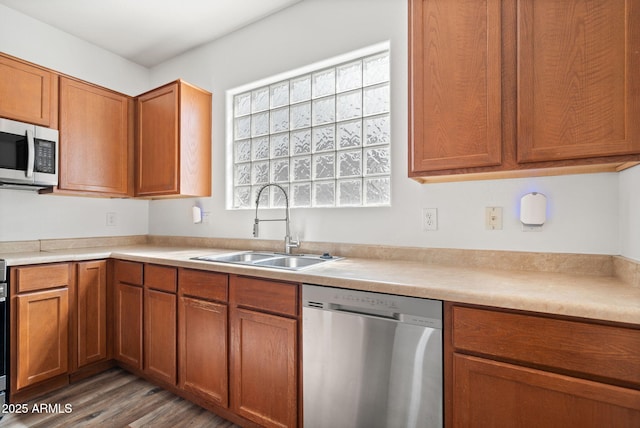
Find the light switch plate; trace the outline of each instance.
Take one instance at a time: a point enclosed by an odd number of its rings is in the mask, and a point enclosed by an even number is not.
[[[485,228],[488,230],[502,230],[503,227],[502,222],[502,207],[485,207]]]

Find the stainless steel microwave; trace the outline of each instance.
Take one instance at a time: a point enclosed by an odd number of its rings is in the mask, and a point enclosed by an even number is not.
[[[54,186],[58,184],[58,167],[57,160],[59,139],[57,130],[26,123],[0,118],[0,188],[41,188]]]

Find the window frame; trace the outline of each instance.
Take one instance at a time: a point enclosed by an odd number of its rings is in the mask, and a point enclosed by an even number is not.
[[[269,155],[265,159],[268,177],[264,184],[273,182],[272,176],[278,157],[274,156],[269,142],[270,136],[288,133],[289,137],[298,130],[311,132],[309,153],[299,156],[291,152],[293,144],[289,141],[289,154],[279,159],[288,159],[288,181],[275,181],[288,191],[291,208],[352,208],[391,207],[392,168],[391,163],[391,117],[392,113],[391,74],[391,55],[390,42],[386,41],[244,85],[226,91],[225,161],[225,209],[234,210],[254,209],[256,188],[262,187],[251,180],[247,185],[249,189],[249,206],[235,207],[236,168],[234,143],[248,142],[265,137],[267,141]],[[272,88],[281,82],[288,81],[290,89],[292,82],[327,72],[335,71],[354,62],[386,54],[388,58],[388,79],[379,82],[371,83],[361,82],[356,89],[346,89],[334,88],[330,95],[311,93],[308,100],[289,100],[286,104],[273,106],[270,101]],[[288,130],[272,132],[272,123],[268,120],[268,134],[256,136],[250,135],[245,139],[235,140],[236,119],[243,117],[250,118],[267,111],[271,115],[275,111],[301,106],[307,102],[311,105],[333,97],[334,106],[333,119],[325,123],[315,123],[317,119],[310,112],[309,125],[305,127],[292,128],[289,110]],[[377,88],[386,88],[388,107],[386,111],[370,114],[365,113],[363,104],[359,116],[353,118],[339,119],[335,99],[358,92],[363,100],[366,91],[372,92]],[[361,174],[356,176],[340,176],[337,164],[343,156],[347,156],[350,151],[348,147],[339,148],[338,125],[345,127],[347,123],[360,121],[361,134],[360,142],[351,152],[360,151],[360,159],[353,162],[360,162]],[[235,117],[235,96],[259,91],[268,90],[268,108],[259,110]],[[365,144],[365,124],[377,119],[386,121],[388,141],[378,144]],[[379,155],[387,157],[388,170],[377,174],[366,174],[367,155],[381,149],[387,152]],[[314,150],[313,134],[325,127],[333,127],[334,147],[329,151]],[[367,203],[367,188],[364,183],[371,183],[371,187],[375,189],[374,182],[379,179],[386,180],[388,184],[386,190],[388,197],[383,203]],[[316,165],[314,161],[317,157],[333,155],[333,176],[325,180],[316,177]],[[341,184],[356,186],[358,181],[360,186],[360,202],[353,204],[339,203]],[[316,186],[330,185],[333,183],[333,204],[314,204],[314,191]],[[293,180],[293,160],[306,161],[307,157],[312,162],[309,166],[310,175],[309,180]],[[281,208],[284,200],[275,192],[262,192],[261,207],[270,208]],[[296,186],[309,184],[309,205],[299,206],[296,202],[297,192],[293,191]],[[252,147],[250,160],[239,166],[250,165],[249,173],[253,174],[253,167],[264,167],[264,165],[255,166],[253,162],[260,163],[260,159],[255,160]],[[338,86],[338,79],[334,78],[334,84]],[[253,122],[249,129],[253,135]]]

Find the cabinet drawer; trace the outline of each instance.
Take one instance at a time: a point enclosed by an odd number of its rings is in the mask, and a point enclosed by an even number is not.
[[[59,287],[65,287],[69,285],[69,264],[51,264],[38,266],[20,267],[15,269],[16,290],[19,293]]]
[[[157,265],[145,264],[144,281],[144,285],[149,288],[174,293],[177,291],[177,268]]]
[[[184,269],[179,270],[179,288],[181,294],[204,299],[228,302],[228,275],[220,273]]]
[[[239,277],[232,277],[231,290],[231,300],[235,305],[293,316],[298,316],[298,284],[281,282],[253,278]]]
[[[599,378],[614,379],[629,383],[640,384],[640,352],[640,329],[636,329],[535,316],[464,307],[452,306],[453,346],[458,350],[493,356],[513,361],[532,364],[536,366],[561,369],[565,371],[592,375]]]
[[[124,261],[117,260],[115,263],[115,275],[116,281],[130,284],[135,285],[142,285],[143,281],[143,266],[141,263]]]

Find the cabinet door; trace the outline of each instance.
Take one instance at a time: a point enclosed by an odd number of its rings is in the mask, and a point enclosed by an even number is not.
[[[588,428],[611,427],[640,427],[640,391],[622,388],[585,380],[454,353],[453,364],[454,372],[452,426],[457,427],[572,427]]]
[[[145,288],[144,293],[144,371],[149,375],[166,382],[175,385],[177,376],[177,364],[176,355],[177,351],[176,330],[177,317],[176,308],[176,295],[168,293]]]
[[[132,107],[132,100],[127,96],[69,78],[60,78],[60,189],[68,190],[97,192],[116,195],[131,195],[133,189],[130,183],[133,179],[132,146],[133,135],[130,131],[130,111]]]
[[[501,2],[497,0],[482,2],[459,0],[410,0],[409,43],[410,56],[409,155],[409,176],[418,176],[420,172],[461,168],[499,165],[502,159],[501,86]]]
[[[568,159],[640,153],[640,56],[638,52],[640,44],[640,6],[636,0],[603,0],[595,2],[584,0],[546,1],[518,0],[518,117],[517,121],[518,161],[524,162]]]
[[[117,283],[115,289],[115,358],[120,361],[138,370],[142,370],[142,329],[143,307],[143,291],[142,287],[129,285],[121,283]]]
[[[231,312],[231,407],[238,414],[261,425],[268,427],[295,427],[297,423],[297,395],[298,391],[297,374],[297,320],[241,309],[234,308]]]
[[[58,75],[45,69],[30,65],[24,62],[0,55],[0,116],[12,119],[53,128],[57,128],[58,104]]]
[[[16,351],[17,377],[17,390],[68,372],[68,336],[69,331],[68,304],[69,300],[68,289],[64,288],[15,296],[17,316],[17,347]]]
[[[217,404],[226,407],[228,403],[227,328],[227,306],[189,297],[181,297],[179,312],[179,370],[180,388],[189,391]]]
[[[77,264],[77,294],[76,298],[77,308],[77,366],[81,367],[107,358],[107,310],[106,295],[107,291],[106,282],[106,261],[96,261],[92,262],[82,262]]]
[[[178,110],[179,92],[177,84],[171,84],[145,94],[137,98],[137,166],[136,195],[145,196],[177,194],[179,190],[179,135]]]

